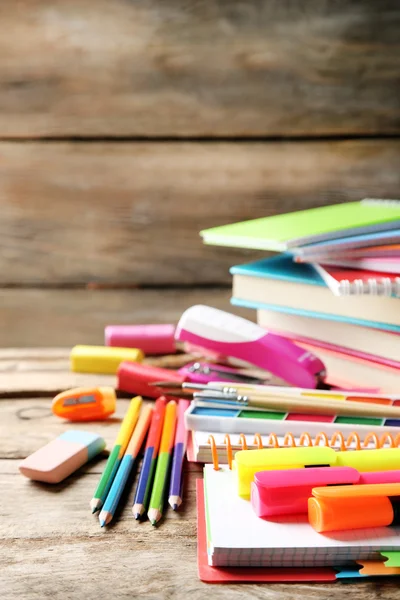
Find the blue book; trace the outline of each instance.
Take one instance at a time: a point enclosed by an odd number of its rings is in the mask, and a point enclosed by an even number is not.
[[[285,253],[270,258],[232,267],[230,271],[233,276],[233,296],[230,302],[235,305],[255,309],[263,309],[323,319],[334,320],[393,332],[400,333],[400,303],[398,298],[381,296],[335,296],[311,264],[294,263],[291,255]]]

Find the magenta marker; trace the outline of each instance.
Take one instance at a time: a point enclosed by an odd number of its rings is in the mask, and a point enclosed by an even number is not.
[[[171,324],[151,324],[147,325],[110,325],[105,327],[105,345],[116,347],[139,348],[147,355],[168,354],[174,354],[177,350],[177,345],[174,338],[175,326]]]
[[[181,317],[176,329],[175,338],[182,342],[188,342],[192,344],[216,351],[223,355],[239,359],[265,370],[298,387],[305,388],[315,388],[323,382],[326,374],[324,365],[320,359],[312,353],[301,348],[289,340],[272,333],[245,319],[214,308],[202,305],[195,305],[185,311]]]

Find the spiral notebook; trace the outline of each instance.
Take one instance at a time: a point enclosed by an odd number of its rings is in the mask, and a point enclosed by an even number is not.
[[[245,449],[254,450],[258,448],[268,448],[300,446],[328,446],[338,450],[347,450],[373,449],[384,447],[400,447],[400,435],[395,436],[389,433],[381,435],[374,430],[365,435],[360,435],[354,431],[346,435],[341,431],[337,431],[329,438],[323,431],[313,436],[306,431],[296,436],[290,431],[284,435],[278,435],[274,433],[267,435],[260,435],[228,434],[198,431],[190,432],[187,455],[189,461],[206,463],[217,462],[224,464],[228,464],[228,445],[233,455],[237,451]]]
[[[352,269],[347,269],[334,266],[321,265],[313,263],[313,266],[320,275],[331,290],[337,296],[364,295],[387,296],[400,297],[400,276],[395,273],[384,273],[375,271]]]
[[[208,555],[208,565],[219,567],[299,567],[303,568],[322,567],[338,567],[350,564],[357,560],[381,560],[381,552],[400,551],[400,527],[382,527],[334,532],[327,534],[317,533],[308,522],[307,515],[291,515],[271,520],[261,519],[256,516],[249,501],[237,495],[235,472],[223,465],[217,471],[211,464],[204,467],[204,482],[206,513],[206,524]]]

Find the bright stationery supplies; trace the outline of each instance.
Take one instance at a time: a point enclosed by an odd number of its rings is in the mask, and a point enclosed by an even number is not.
[[[106,443],[104,439],[98,435],[86,431],[76,430],[69,430],[58,437],[23,460],[19,467],[20,472],[27,477],[33,480],[54,484],[59,483],[105,449]]]
[[[149,427],[153,410],[150,405],[145,405],[142,410],[128,446],[117,471],[111,487],[99,516],[100,525],[103,526],[109,524],[113,518],[121,497],[134,464],[138,456]]]
[[[312,467],[304,469],[298,469],[294,471],[276,470],[255,473],[254,480],[251,484],[251,502],[254,510],[258,517],[267,517],[277,515],[307,513],[308,509],[308,500],[311,496],[313,488],[322,486],[350,484],[363,485],[382,483],[400,483],[400,470],[358,473],[353,467]]]
[[[301,412],[268,411],[239,405],[235,405],[211,403],[206,401],[194,400],[185,415],[186,428],[195,431],[243,434],[259,434],[268,435],[272,432],[278,435],[285,435],[289,430],[294,436],[299,436],[305,431],[314,436],[322,433],[333,435],[339,430],[345,435],[349,435],[355,431],[360,435],[367,436],[372,430],[379,436],[390,434],[396,437],[400,432],[400,419],[390,419],[367,418],[352,416],[347,417],[335,415],[307,415]]]
[[[148,513],[148,517],[152,525],[156,525],[161,518],[164,500],[164,496],[167,485],[167,481],[171,459],[171,455],[174,441],[177,413],[177,405],[175,401],[169,401],[166,407],[165,417],[156,469]]]
[[[175,511],[181,505],[182,501],[183,473],[183,465],[186,451],[188,436],[188,431],[185,426],[184,418],[184,414],[190,404],[189,400],[180,399],[178,405],[178,416],[173,455],[169,493],[169,504]]]
[[[262,250],[283,251],[287,249],[347,236],[369,233],[394,229],[400,225],[400,201],[375,199],[365,199],[359,202],[352,202],[327,206],[251,220],[212,228],[200,232],[206,244],[210,244]]]
[[[141,362],[145,356],[140,349],[126,348],[115,348],[103,346],[76,345],[72,350],[70,355],[71,365],[71,370],[76,372],[106,374],[116,374],[119,364],[124,361]]]
[[[316,488],[312,489],[312,496],[308,502],[308,515],[309,521],[313,528],[320,533],[329,531],[375,527],[382,527],[392,525],[400,525],[400,483],[381,483],[369,485],[340,486]]]
[[[67,390],[57,395],[53,400],[51,408],[53,413],[58,416],[73,421],[92,421],[105,419],[116,411],[116,397],[115,390],[110,387],[103,386],[101,387],[80,387]]]
[[[242,318],[211,307],[200,305],[195,305],[185,311],[181,317],[176,330],[176,339],[187,342],[216,351],[223,355],[243,360],[278,376],[292,384],[301,387],[316,388],[326,376],[324,364],[312,353],[305,352],[293,343],[278,336],[269,333],[253,323]]]
[[[123,420],[113,448],[108,458],[105,468],[90,504],[93,513],[100,509],[103,505],[112,484],[114,478],[128,445],[137,422],[142,401],[142,397],[134,397],[131,401],[127,412]]]
[[[346,466],[355,468],[362,472],[392,470],[398,470],[400,463],[400,448],[386,448],[375,450],[335,451],[332,447],[304,447],[252,450],[243,450],[236,453],[235,460],[238,482],[238,495],[245,497],[250,497],[251,483],[256,472],[271,470],[294,469],[313,466]]]
[[[232,267],[233,283],[231,304],[262,310],[270,310],[320,319],[325,319],[396,332],[400,332],[400,312],[398,308],[398,299],[392,297],[376,296],[350,296],[344,303],[343,299],[334,295],[312,265],[295,263],[291,254],[284,254]]]
[[[171,354],[176,354],[177,348],[174,338],[175,326],[171,324],[150,324],[148,325],[110,325],[105,327],[105,345],[115,347],[140,348],[146,355]]]
[[[171,385],[181,387],[195,399],[211,405],[214,403],[234,407],[244,406],[259,410],[280,411],[288,412],[290,411],[313,415],[334,415],[360,417],[371,417],[400,419],[400,407],[392,406],[389,398],[369,395],[355,394],[346,394],[331,392],[319,392],[302,394],[301,389],[293,391],[288,388],[276,389],[272,386],[245,386],[234,383],[228,383],[221,388],[220,383],[200,384],[185,383]],[[174,392],[166,391],[168,395],[179,395],[179,391]]]
[[[314,267],[326,283],[331,290],[336,296],[365,295],[391,296],[400,297],[400,278],[396,272],[396,268],[393,264],[393,273],[385,273],[369,270],[347,269],[342,267],[322,265],[314,263]],[[396,259],[397,266],[400,261]]]
[[[123,391],[142,395],[151,398],[157,398],[165,394],[163,390],[152,384],[162,380],[168,381],[172,383],[181,383],[186,379],[176,371],[147,365],[128,362],[123,362],[118,366],[117,377],[117,388]]]
[[[270,378],[270,374],[261,370],[246,368],[235,368],[227,367],[216,364],[212,364],[200,362],[194,362],[181,368],[178,372],[185,377],[185,381],[196,383],[207,383],[212,381],[231,382],[232,381],[243,384],[259,384],[264,383]]]
[[[136,520],[140,519],[144,513],[149,501],[152,483],[156,466],[158,453],[164,420],[166,402],[166,398],[161,397],[156,400],[149,432],[144,453],[140,475],[136,490],[132,511]]]
[[[268,520],[258,518],[252,508],[251,503],[236,494],[236,481],[235,472],[224,465],[217,471],[211,464],[204,467],[204,486],[207,511],[207,544],[209,564],[215,567],[263,567],[300,567],[340,567],[351,564],[354,560],[377,560],[380,552],[400,550],[400,527],[393,527],[359,530],[343,531],[338,534],[321,535],[309,524],[307,514],[293,515]],[[325,489],[334,490],[334,486]],[[356,486],[345,486],[350,489]]]

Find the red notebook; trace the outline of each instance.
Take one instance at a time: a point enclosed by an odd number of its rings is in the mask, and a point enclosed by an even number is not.
[[[303,582],[307,581],[318,582],[332,582],[336,581],[335,570],[328,568],[235,568],[230,567],[222,568],[208,565],[206,528],[204,494],[204,487],[202,479],[197,479],[196,484],[197,507],[198,567],[198,573],[200,580],[210,583],[250,582]]]
[[[374,271],[362,270],[315,264],[312,264],[328,286],[336,296],[363,295],[365,294],[400,297],[400,277],[398,273],[385,273]]]

